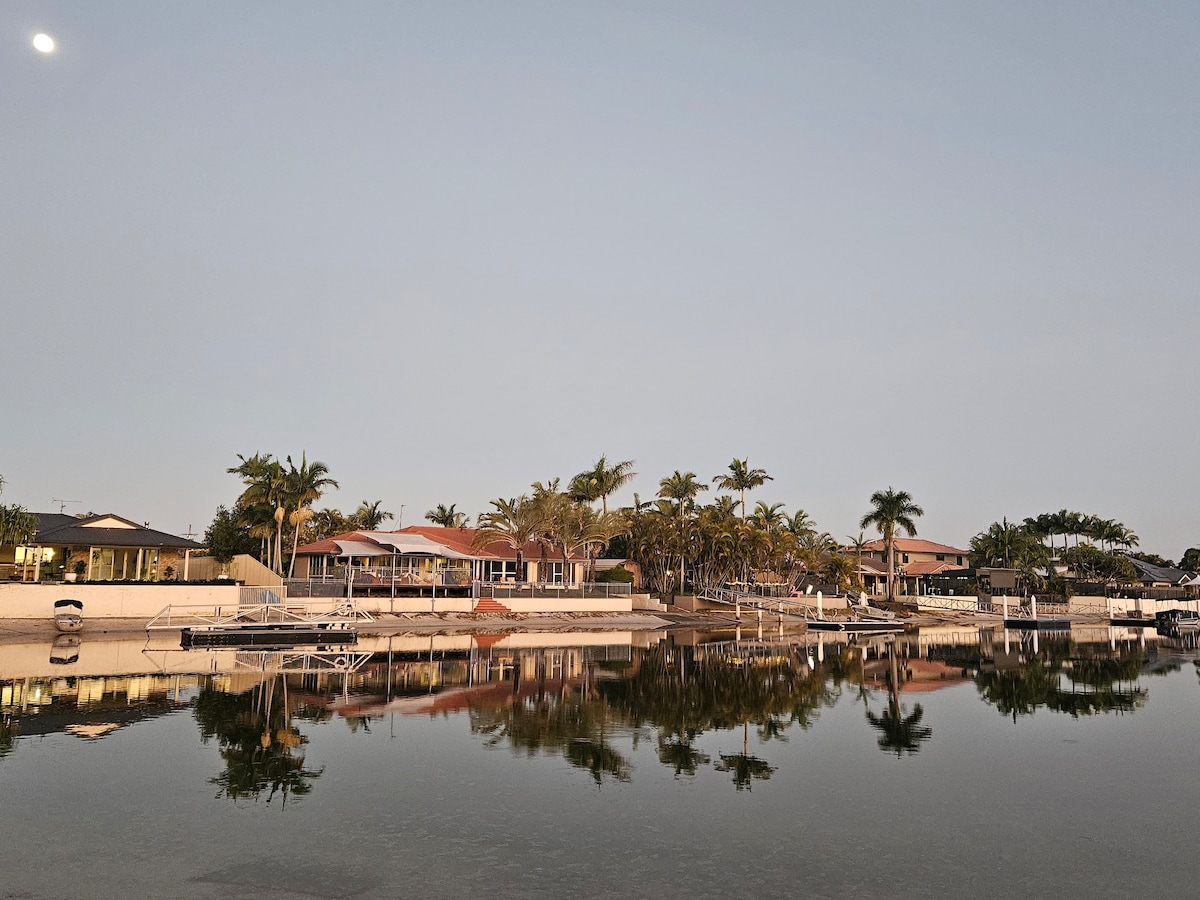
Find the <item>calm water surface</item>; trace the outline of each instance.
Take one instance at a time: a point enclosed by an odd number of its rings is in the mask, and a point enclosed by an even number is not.
[[[84,636],[78,648],[14,639],[0,646],[0,897],[682,897],[796,895],[819,897],[1200,896],[1200,862],[1194,825],[1200,790],[1200,681],[1193,647],[1155,635],[1096,627],[1053,637],[943,627],[854,643],[800,635],[683,632],[402,636],[365,639],[358,652],[307,656],[192,651]]]

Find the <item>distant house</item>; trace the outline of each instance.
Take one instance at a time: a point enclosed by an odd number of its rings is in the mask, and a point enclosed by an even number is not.
[[[203,549],[203,545],[189,539],[158,531],[112,514],[79,517],[58,513],[37,513],[38,527],[34,538],[29,544],[5,548],[5,556],[0,559],[0,572],[10,580],[33,581],[72,579],[95,581],[123,580],[156,581],[171,577],[185,578],[191,552]]]
[[[1186,585],[1192,578],[1191,574],[1180,569],[1155,565],[1131,556],[1128,558],[1138,572],[1138,581],[1145,587],[1177,587]]]
[[[561,551],[549,550],[535,542],[527,542],[522,548],[522,562],[518,571],[516,550],[504,542],[492,542],[476,548],[473,543],[477,530],[472,528],[447,528],[436,526],[410,526],[397,531],[353,531],[299,547],[296,552],[295,577],[301,579],[340,577],[348,567],[378,571],[389,576],[394,573],[401,585],[458,584],[477,580],[487,582],[547,582],[553,584],[569,584],[582,582],[586,558],[573,554],[565,564]]]
[[[950,571],[968,568],[970,551],[921,539],[898,538],[894,540],[895,564],[898,579],[897,594],[919,595],[927,592],[930,576],[937,576]],[[886,589],[887,551],[885,540],[879,539],[867,543],[864,547],[862,571],[867,590],[872,593],[883,593]]]

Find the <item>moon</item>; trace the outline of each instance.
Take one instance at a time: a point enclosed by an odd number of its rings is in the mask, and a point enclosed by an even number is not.
[[[39,33],[34,36],[32,43],[35,49],[42,53],[47,54],[53,52],[56,45],[54,39],[45,33]]]

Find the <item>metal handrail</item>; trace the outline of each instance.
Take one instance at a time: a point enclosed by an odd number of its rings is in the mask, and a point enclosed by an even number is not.
[[[329,603],[308,603],[297,601],[233,606],[215,604],[170,604],[148,621],[146,630],[182,629],[188,627],[213,627],[232,628],[260,626],[266,624],[326,625],[341,625],[356,624],[361,621],[375,621],[372,616],[351,602],[338,603],[331,608]]]

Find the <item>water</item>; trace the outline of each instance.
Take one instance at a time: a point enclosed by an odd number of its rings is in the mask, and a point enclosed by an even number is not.
[[[1105,628],[1039,640],[949,627],[849,644],[800,634],[734,641],[734,634],[412,635],[364,641],[362,666],[346,674],[327,667],[360,663],[354,656],[271,661],[310,668],[308,675],[263,673],[263,656],[147,649],[142,640],[82,641],[77,662],[49,664],[49,641],[0,644],[0,897],[679,897],[800,895],[822,898],[1196,895],[1200,865],[1192,823],[1200,790],[1200,690],[1194,650],[1176,641]]]

